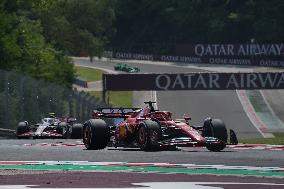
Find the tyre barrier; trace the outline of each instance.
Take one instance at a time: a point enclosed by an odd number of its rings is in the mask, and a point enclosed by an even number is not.
[[[76,77],[73,82],[74,84],[80,86],[84,88],[88,88],[88,82],[85,80],[79,77]]]

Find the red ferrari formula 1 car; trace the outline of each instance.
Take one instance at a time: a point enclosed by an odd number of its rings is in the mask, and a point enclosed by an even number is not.
[[[153,102],[149,101],[150,102],[145,102],[146,106],[143,108],[104,108],[93,111],[93,118],[85,122],[83,128],[83,141],[86,148],[95,150],[102,149],[109,145],[117,147],[124,146],[135,146],[145,151],[158,150],[173,148],[180,146],[190,147],[195,146],[206,146],[207,149],[211,151],[220,151],[225,148],[228,138],[226,126],[224,124],[220,119],[215,119],[209,118],[205,119],[203,126],[191,126],[189,122],[191,117],[184,117],[184,121],[172,120],[172,113],[168,111],[158,111],[153,108]]]
[[[17,138],[21,139],[26,138],[82,138],[82,131],[83,125],[79,123],[75,123],[77,119],[73,118],[57,118],[52,115],[49,117],[44,118],[38,123],[34,124],[30,124],[26,121],[18,123],[18,128],[17,126],[16,134]]]

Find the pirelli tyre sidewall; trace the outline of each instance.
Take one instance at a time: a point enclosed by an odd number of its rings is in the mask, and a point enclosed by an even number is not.
[[[136,135],[136,141],[141,150],[148,151],[160,150],[159,149],[159,143],[161,139],[162,133],[159,123],[150,120],[146,120],[142,122],[141,122],[139,126],[139,128]]]
[[[28,138],[26,137],[18,136],[20,135],[30,131],[30,129],[28,125],[24,122],[19,122],[17,126],[16,132],[16,136],[20,139],[24,138]]]
[[[105,121],[101,119],[90,119],[84,124],[83,129],[83,142],[85,146],[88,150],[95,150],[104,149],[108,144],[110,140],[110,130]]]
[[[219,141],[219,143],[212,143],[208,142],[207,141],[206,146],[208,150],[217,152],[222,150],[226,147],[227,139],[228,141],[227,129],[223,121],[219,119],[214,119],[210,120],[206,120],[204,123],[203,134],[204,137],[213,137],[218,139]]]

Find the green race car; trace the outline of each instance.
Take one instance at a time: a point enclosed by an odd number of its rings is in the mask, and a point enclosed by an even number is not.
[[[137,67],[133,67],[127,64],[119,63],[118,63],[114,66],[114,70],[118,71],[122,71],[130,73],[135,73],[140,72],[140,69]]]

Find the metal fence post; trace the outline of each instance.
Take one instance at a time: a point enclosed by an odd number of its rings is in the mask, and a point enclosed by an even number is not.
[[[24,95],[23,97],[24,91],[24,83],[26,78],[25,77],[21,79],[20,84],[19,96],[20,100],[20,109],[19,107],[20,111],[20,119],[23,120],[24,120],[25,116],[24,105]]]
[[[5,100],[4,99],[5,103],[4,118],[4,127],[9,128],[10,128],[10,122],[9,124],[10,116],[9,100],[9,84],[10,86],[9,79],[10,73],[8,73],[4,76],[6,76],[5,79],[5,90],[4,94]]]

